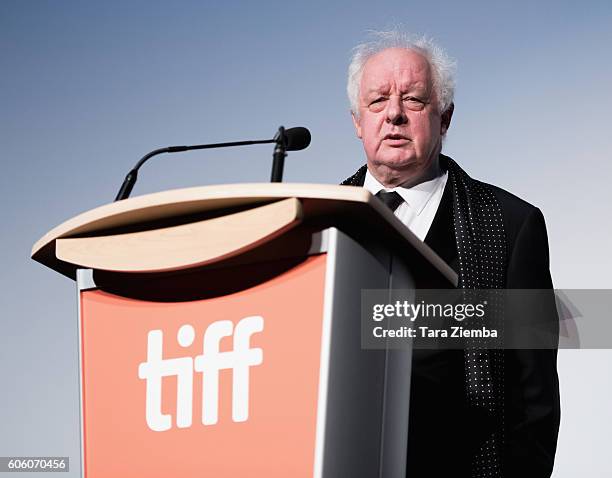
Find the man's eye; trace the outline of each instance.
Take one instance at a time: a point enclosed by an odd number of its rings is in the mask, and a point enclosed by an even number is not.
[[[370,106],[373,105],[377,103],[381,103],[381,102],[385,101],[386,98],[382,97],[378,97],[380,98],[377,98],[372,101],[371,100]]]
[[[376,113],[382,112],[385,108],[386,102],[388,98],[384,97],[379,97],[371,101],[368,105],[368,109],[373,112]]]
[[[422,99],[415,97],[411,96],[403,97],[403,101],[407,108],[408,108],[413,111],[419,111],[423,110],[426,104],[426,101]]]

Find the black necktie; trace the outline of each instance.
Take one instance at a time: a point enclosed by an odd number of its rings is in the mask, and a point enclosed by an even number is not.
[[[387,207],[391,209],[391,211],[395,211],[404,201],[400,195],[396,191],[388,192],[381,189],[375,196],[381,200]]]

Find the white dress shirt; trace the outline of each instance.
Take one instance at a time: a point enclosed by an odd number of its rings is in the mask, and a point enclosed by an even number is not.
[[[381,190],[397,192],[405,201],[396,209],[394,213],[420,240],[424,240],[429,230],[441,201],[443,193],[448,177],[447,172],[431,180],[416,185],[410,188],[400,186],[392,188],[386,188],[367,170],[364,182],[364,187],[373,194],[377,193]]]

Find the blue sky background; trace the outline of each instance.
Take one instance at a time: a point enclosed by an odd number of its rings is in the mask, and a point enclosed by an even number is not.
[[[612,67],[609,50],[612,40],[612,4],[608,2],[431,2],[397,1],[285,2],[35,1],[1,0],[0,5],[0,115],[2,234],[0,369],[4,381],[0,398],[0,455],[70,455],[74,471],[78,462],[76,303],[73,283],[28,259],[31,245],[49,229],[78,213],[112,200],[127,170],[146,152],[160,146],[272,137],[278,126],[307,125],[314,139],[306,151],[291,153],[285,166],[285,181],[338,183],[365,161],[351,124],[345,90],[346,69],[351,48],[365,38],[366,31],[401,24],[408,30],[433,36],[459,61],[456,110],[444,149],[472,175],[511,191],[543,209],[549,230],[553,278],[558,288],[612,288],[609,251],[612,162],[612,136],[607,125],[612,109]],[[563,351],[560,355],[563,419],[555,477],[567,477],[586,472],[596,477],[612,472],[607,456],[610,440],[604,429],[612,424],[609,351]],[[133,194],[206,184],[268,181],[272,148],[268,145],[155,158],[143,169]]]

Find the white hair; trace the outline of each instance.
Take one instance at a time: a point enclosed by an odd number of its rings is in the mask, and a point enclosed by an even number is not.
[[[448,56],[446,52],[431,39],[425,36],[418,37],[396,30],[389,31],[371,31],[372,41],[360,44],[355,47],[348,70],[347,92],[353,114],[359,116],[359,105],[360,83],[365,64],[369,58],[382,51],[391,48],[402,48],[413,51],[422,55],[426,58],[432,70],[433,84],[438,100],[439,112],[444,113],[452,105],[454,97],[456,62]]]

